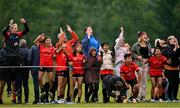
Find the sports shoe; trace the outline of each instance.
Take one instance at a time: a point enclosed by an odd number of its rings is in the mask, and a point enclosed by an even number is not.
[[[12,104],[16,104],[16,100],[12,100]]]
[[[128,101],[128,99],[124,99],[123,102],[123,103],[127,103]]]
[[[1,98],[0,100],[0,104],[3,104],[3,102]]]
[[[132,103],[137,103],[137,101],[134,97],[132,100]]]
[[[64,104],[65,102],[65,100],[64,99],[60,99],[56,101],[58,104]]]
[[[18,99],[17,104],[21,104],[22,102],[23,101],[19,100]]]
[[[32,104],[38,104],[39,102],[40,101],[34,100]]]
[[[163,102],[163,99],[159,98],[159,102]]]
[[[149,100],[152,102],[156,102],[156,100],[154,99]]]

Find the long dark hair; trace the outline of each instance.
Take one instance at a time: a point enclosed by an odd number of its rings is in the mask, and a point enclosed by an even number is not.
[[[73,46],[73,56],[76,56],[76,46],[79,44],[83,45],[82,44],[82,43],[78,41],[76,41]],[[83,54],[82,50],[80,53],[81,54]]]
[[[156,57],[155,52],[158,48],[161,52],[161,48],[159,47],[155,47],[153,53],[154,57],[155,55]]]

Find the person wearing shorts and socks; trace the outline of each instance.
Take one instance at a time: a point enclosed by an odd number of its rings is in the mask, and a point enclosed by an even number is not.
[[[60,29],[60,33],[58,34],[58,38],[59,40],[57,44],[56,45],[57,50],[56,53],[57,53],[56,55],[56,59],[57,65],[58,66],[61,66],[61,63],[60,64],[60,65],[57,63],[61,62],[61,60],[59,59],[58,61],[57,58],[58,60],[57,56],[61,53],[59,52],[64,52],[64,51],[61,51],[62,49],[65,50],[65,55],[66,54],[68,58],[72,53],[73,51],[72,46],[77,42],[79,38],[75,32],[73,31],[69,25],[66,25],[67,29],[67,30],[70,34],[72,38],[71,40],[67,40],[67,38],[66,34],[62,29],[61,27]],[[71,67],[69,65],[69,68],[66,67],[68,70],[65,69],[65,76],[66,77],[68,77],[67,80],[66,82],[65,80],[66,84],[68,80],[68,85],[67,100],[69,102],[71,102],[72,93],[69,92],[71,92],[70,90],[72,86],[70,86],[70,79],[71,81],[70,76],[72,75],[69,75],[71,71]],[[62,63],[63,65],[63,66],[67,66],[68,64],[65,65],[66,64]],[[57,71],[59,71],[58,67],[57,68],[56,72]],[[61,71],[63,70],[64,68],[62,69],[59,70]],[[68,63],[67,60],[66,62]],[[68,72],[67,74],[66,71]],[[65,49],[63,49],[64,47]],[[64,73],[64,72],[61,72],[63,73]],[[59,81],[58,82],[59,84]],[[63,97],[64,99],[64,96]]]
[[[82,52],[82,44],[78,42],[74,45],[74,51],[73,53],[70,57],[70,59],[69,63],[72,67],[72,76],[73,84],[73,88],[75,88],[75,85],[77,81],[78,87],[78,99],[77,103],[81,103],[80,102],[82,94],[82,86],[84,75],[84,68],[85,60],[85,56]],[[75,101],[75,96],[74,99]]]
[[[163,75],[164,64],[167,62],[166,56],[165,58],[162,54],[161,56],[161,52],[160,48],[155,48],[153,54],[154,55],[150,57],[148,61],[149,63],[150,68],[149,75],[150,73],[150,78],[152,86],[151,91],[151,101],[153,101],[157,100],[156,98],[158,97],[160,102],[162,102],[162,86],[164,73]],[[158,93],[155,92],[155,88],[159,89],[158,90]],[[160,96],[157,96],[158,95]]]
[[[130,99],[133,103],[137,103],[137,100],[136,99],[138,95],[140,86],[141,76],[141,72],[140,74],[139,69],[137,65],[133,62],[132,61],[132,57],[131,53],[127,53],[126,55],[125,53],[124,60],[125,58],[125,62],[122,66],[121,68],[120,66],[120,74],[122,75],[120,75],[123,80],[125,81],[125,84],[129,90],[130,86],[132,88],[131,91],[132,89],[132,94],[130,98]],[[136,77],[136,72],[138,76],[138,78],[136,78]]]
[[[53,57],[55,53],[55,48],[52,46],[51,39],[50,37],[45,37],[43,44],[41,44],[39,45],[40,53],[40,69],[38,75],[39,84],[41,91],[40,95],[41,99],[41,102],[44,102],[44,98],[45,92],[43,85],[43,81],[42,79],[44,75],[45,71],[46,72],[48,73],[49,83],[49,94],[52,99],[53,95],[52,91],[53,81]],[[40,35],[44,37],[44,34],[42,34]]]

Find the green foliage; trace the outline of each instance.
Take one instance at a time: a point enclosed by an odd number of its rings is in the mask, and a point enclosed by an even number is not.
[[[177,35],[180,30],[178,26],[180,22],[179,18],[180,14],[180,2],[177,0],[115,0],[36,0],[38,1],[30,0],[1,0],[0,3],[0,19],[1,17],[0,26],[1,31],[8,24],[10,19],[14,19],[19,25],[19,18],[24,17],[28,21],[30,28],[30,32],[25,38],[28,42],[29,45],[32,45],[32,41],[36,38],[37,35],[43,32],[52,38],[54,44],[57,42],[57,35],[59,31],[60,25],[65,31],[65,25],[67,24],[71,25],[72,29],[77,32],[81,40],[84,35],[83,31],[85,27],[89,25],[93,27],[95,34],[100,40],[102,42],[107,41],[112,45],[118,36],[120,31],[120,27],[123,26],[125,30],[125,35],[126,41],[132,45],[137,39],[136,31],[146,31],[151,39],[151,42],[153,42],[155,38],[164,37],[173,34]],[[20,29],[23,29],[22,25],[20,25]],[[0,38],[2,41],[2,35]]]

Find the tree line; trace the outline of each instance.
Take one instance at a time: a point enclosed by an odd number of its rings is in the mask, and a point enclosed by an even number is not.
[[[180,22],[180,0],[35,0],[0,0],[0,28],[1,30],[8,25],[10,19],[14,19],[18,24],[20,24],[19,18],[23,17],[27,20],[30,28],[30,32],[28,34],[25,38],[27,41],[28,45],[32,45],[32,43],[36,36],[43,32],[52,38],[54,44],[56,42],[59,31],[60,26],[65,29],[65,25],[67,24],[71,25],[73,29],[78,35],[81,40],[84,35],[83,31],[85,27],[91,25],[98,39],[102,42],[108,41],[111,45],[114,43],[120,32],[120,27],[123,26],[125,30],[125,35],[126,41],[132,45],[137,39],[136,31],[145,31],[147,32],[152,43],[157,38],[161,38],[165,39],[167,36],[172,35],[178,36],[180,32],[180,28],[178,26]],[[23,29],[23,25],[20,25],[19,29]],[[4,36],[0,36],[0,40],[2,40]]]

